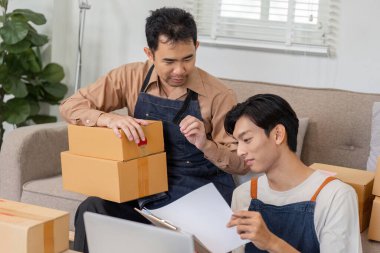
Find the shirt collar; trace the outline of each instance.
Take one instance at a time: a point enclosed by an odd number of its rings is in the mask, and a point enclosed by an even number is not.
[[[206,96],[206,92],[205,85],[200,75],[200,72],[196,66],[194,70],[189,76],[188,79],[184,85],[183,87],[192,90],[198,94],[204,96]],[[158,75],[154,68],[153,71],[149,81],[148,86],[149,86],[154,83],[157,84],[158,84]]]

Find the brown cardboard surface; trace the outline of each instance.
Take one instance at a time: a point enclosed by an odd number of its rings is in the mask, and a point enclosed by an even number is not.
[[[368,233],[368,239],[373,240],[380,241],[380,197],[376,196],[373,202],[372,212],[369,226]]]
[[[377,165],[375,177],[373,189],[373,192],[372,193],[377,196],[380,196],[380,156],[377,161]]]
[[[0,252],[25,253],[57,253],[68,249],[69,245],[68,237],[69,225],[69,215],[67,212],[46,208],[8,200],[0,199]]]
[[[82,156],[72,154],[71,151],[61,152],[63,187],[67,190],[77,192],[91,196],[95,196],[119,203],[158,193],[168,191],[168,186],[166,160],[166,153],[164,152],[122,162]]]
[[[152,154],[159,153],[164,151],[163,127],[161,121],[149,121],[150,124],[146,126],[142,126],[147,142],[145,145],[137,145],[134,141],[129,141],[123,131],[119,130],[122,134],[122,138],[120,139],[116,137],[112,129],[101,127],[90,127],[71,125],[68,126],[69,149],[71,153],[79,155],[112,160],[119,161],[125,161]]]
[[[372,190],[374,182],[375,173],[363,170],[349,168],[317,163],[313,163],[310,167],[314,169],[318,169],[336,173],[335,177],[348,184],[354,188],[357,194],[358,198],[359,215],[360,227],[361,232],[365,230],[368,226],[374,197],[372,194]]]

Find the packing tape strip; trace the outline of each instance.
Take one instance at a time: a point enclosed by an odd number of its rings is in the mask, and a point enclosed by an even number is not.
[[[44,225],[44,253],[54,253],[54,222],[52,219],[51,221],[45,222]]]
[[[149,161],[148,157],[141,157],[143,158],[138,158],[137,164],[138,168],[138,187],[139,195],[140,197],[147,196],[149,193]]]
[[[27,219],[31,220],[35,220],[43,222],[44,230],[44,253],[54,253],[54,221],[49,218],[41,216],[23,212],[16,210],[4,208],[0,208],[0,215],[11,216],[11,217]]]

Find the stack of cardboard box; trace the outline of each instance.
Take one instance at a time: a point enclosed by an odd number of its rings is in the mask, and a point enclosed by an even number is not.
[[[359,218],[360,228],[361,233],[368,227],[371,213],[373,199],[372,190],[374,183],[374,179],[375,173],[367,171],[356,169],[349,168],[317,163],[313,163],[310,167],[314,169],[317,169],[329,172],[332,175],[344,182],[352,186],[356,192],[358,197]]]
[[[69,214],[66,212],[37,206],[23,203],[0,199],[0,252],[25,253],[59,253],[68,249],[69,247]]]
[[[375,200],[374,198],[373,204],[371,218],[369,227],[368,232],[368,239],[379,241],[380,241],[380,156],[377,162],[377,166],[374,183],[373,190],[373,195],[375,195]]]
[[[116,137],[112,129],[100,127],[90,127],[69,125],[68,129],[69,141],[69,151],[61,152],[63,187],[68,190],[120,203],[163,192],[168,190],[166,159],[166,155],[164,151],[164,143],[162,122],[158,121],[150,121],[149,125],[142,127],[147,140],[138,144],[133,141],[129,141],[123,132],[120,129],[121,138]]]

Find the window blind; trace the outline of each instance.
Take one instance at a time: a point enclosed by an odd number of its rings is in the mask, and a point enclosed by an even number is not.
[[[275,49],[288,51],[292,52],[295,51],[307,53],[328,55],[335,51],[336,37],[338,14],[338,1],[332,0],[196,0],[194,1],[187,1],[188,10],[193,14],[198,26],[198,33],[201,41],[213,44],[249,47],[261,49]]]

